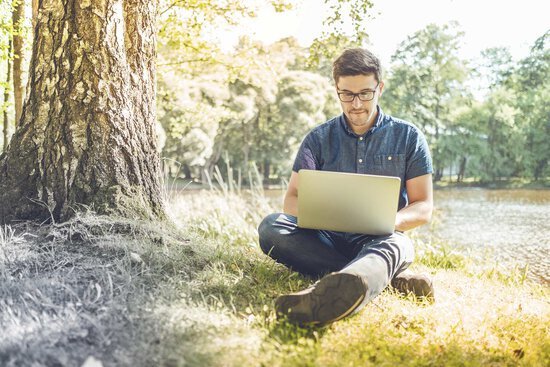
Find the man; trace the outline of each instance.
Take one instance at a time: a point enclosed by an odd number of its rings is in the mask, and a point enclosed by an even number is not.
[[[278,297],[275,303],[277,314],[286,315],[291,322],[323,325],[338,320],[356,312],[383,291],[390,283],[400,291],[433,298],[432,282],[425,276],[404,275],[403,271],[413,262],[414,252],[411,240],[403,232],[428,222],[432,212],[432,165],[428,147],[423,134],[412,124],[384,114],[378,103],[384,89],[380,60],[366,49],[348,49],[333,63],[333,77],[343,114],[313,129],[305,138],[297,154],[284,201],[284,212],[268,215],[259,226],[259,240],[262,250],[277,261],[303,274],[318,276],[326,275],[311,287],[303,291]],[[386,236],[377,236],[297,228],[298,173],[299,169],[308,169],[396,176],[402,179],[394,233]]]

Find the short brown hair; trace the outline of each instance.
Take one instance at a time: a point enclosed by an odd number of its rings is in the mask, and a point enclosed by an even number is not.
[[[378,82],[381,82],[382,72],[382,67],[379,59],[373,53],[366,49],[360,48],[346,49],[333,63],[333,77],[336,84],[340,76],[345,76],[368,75],[373,74]]]

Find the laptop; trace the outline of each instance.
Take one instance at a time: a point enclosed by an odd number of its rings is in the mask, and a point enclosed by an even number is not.
[[[377,235],[392,234],[395,228],[395,220],[397,211],[401,178],[395,177],[301,169],[299,173],[298,192],[298,227],[305,228]]]

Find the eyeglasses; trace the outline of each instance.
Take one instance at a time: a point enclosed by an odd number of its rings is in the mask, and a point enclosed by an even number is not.
[[[367,102],[365,101],[370,101],[374,98],[376,91],[377,86],[378,88],[379,82],[374,89],[375,90],[366,90],[359,93],[343,92],[339,92],[337,93],[340,100],[340,101],[345,102],[353,102],[356,96],[357,97],[358,97],[360,101]]]

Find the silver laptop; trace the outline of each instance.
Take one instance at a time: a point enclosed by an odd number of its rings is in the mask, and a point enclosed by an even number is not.
[[[394,177],[301,169],[299,173],[298,192],[298,227],[367,234],[380,235],[393,233],[398,203],[400,184],[400,178]]]

